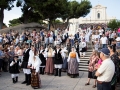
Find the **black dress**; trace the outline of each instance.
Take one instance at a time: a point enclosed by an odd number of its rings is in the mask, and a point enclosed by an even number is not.
[[[42,63],[40,66],[40,74],[44,74],[46,63],[46,59],[42,53],[42,52],[46,51],[44,49],[39,55],[39,57]]]
[[[19,61],[17,61],[12,67],[11,65],[9,70],[11,71],[8,71],[12,74],[16,74],[20,73],[19,70]],[[15,60],[12,61],[15,62]]]

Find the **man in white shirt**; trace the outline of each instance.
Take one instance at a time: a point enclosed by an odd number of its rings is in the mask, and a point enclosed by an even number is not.
[[[102,48],[107,48],[107,44],[108,40],[106,36],[103,34],[103,37],[101,37],[100,42],[101,40]]]
[[[97,70],[95,75],[97,76],[97,90],[111,90],[111,86],[110,83],[112,79],[115,72],[115,66],[113,62],[109,57],[109,53],[110,53],[109,49],[105,48],[104,48],[101,50],[100,57],[103,61],[100,67],[98,67],[98,70]]]

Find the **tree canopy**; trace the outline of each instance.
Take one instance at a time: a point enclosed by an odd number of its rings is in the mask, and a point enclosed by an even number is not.
[[[112,29],[112,30],[116,30],[115,29],[120,27],[120,20],[114,19],[112,20],[108,23],[108,27]]]
[[[91,1],[85,0],[81,0],[81,2],[65,0],[2,0],[2,4],[0,4],[0,8],[2,6],[4,6],[4,9],[6,9],[10,10],[13,6],[13,2],[16,1],[16,5],[17,7],[21,7],[21,10],[23,14],[22,15],[20,18],[11,20],[10,23],[11,23],[10,26],[12,25],[16,25],[20,22],[24,23],[35,22],[41,22],[42,20],[46,20],[48,21],[50,25],[54,23],[57,18],[61,18],[65,21],[69,21],[69,19],[74,18],[78,18],[83,16],[84,18],[90,11],[90,9],[92,6],[90,2]],[[0,14],[1,16],[1,11]],[[1,21],[3,21],[2,19]]]
[[[16,0],[0,0],[0,29],[2,29],[4,16],[4,11],[5,9],[10,10],[14,7],[13,2]]]

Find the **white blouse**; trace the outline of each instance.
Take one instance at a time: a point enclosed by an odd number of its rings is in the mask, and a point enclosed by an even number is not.
[[[28,62],[28,65],[29,67],[30,65],[32,69],[36,69],[36,72],[39,72],[39,68],[42,62],[41,61],[39,57],[37,56],[34,57],[36,58],[32,57],[30,58],[34,58]],[[35,60],[34,61],[34,59],[35,59]],[[32,65],[33,66],[31,66],[31,65]]]

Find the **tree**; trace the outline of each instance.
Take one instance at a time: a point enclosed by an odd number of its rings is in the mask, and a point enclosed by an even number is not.
[[[108,23],[108,27],[112,29],[113,30],[120,27],[120,20],[114,19],[112,20]]]
[[[39,1],[43,1],[41,0],[17,0],[16,6],[19,7],[21,7],[21,10],[23,13],[21,17],[23,19],[23,23],[36,22],[41,22],[39,20],[42,18],[40,13],[37,11],[36,12],[35,6],[38,5]]]
[[[10,23],[9,26],[15,26],[21,24],[21,22],[20,18],[18,18],[16,19],[10,20],[9,23]]]
[[[66,13],[68,4],[68,0],[41,0],[37,3],[38,4],[33,6],[35,6],[35,10],[39,12],[42,17],[43,20],[47,20],[49,23],[49,30],[52,23],[53,26],[53,21],[54,23],[55,19],[60,17]]]
[[[0,29],[1,29],[3,25],[4,15],[4,11],[5,9],[10,10],[14,7],[13,2],[16,0],[1,0],[0,3]]]
[[[68,6],[67,7],[66,14],[62,15],[62,19],[65,21],[66,19],[68,23],[69,21],[69,19],[74,18],[84,17],[89,13],[91,8],[92,8],[92,6],[90,2],[91,1],[86,0],[82,0],[80,3],[76,1],[69,2]]]

